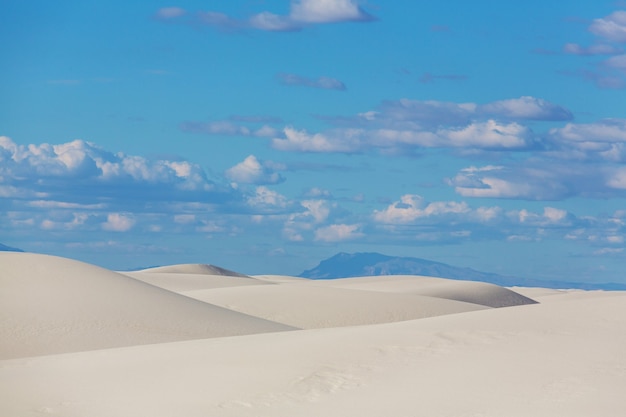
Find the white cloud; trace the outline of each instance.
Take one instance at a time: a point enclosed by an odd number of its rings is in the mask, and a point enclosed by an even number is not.
[[[604,63],[606,66],[620,70],[626,72],[626,54],[622,54],[622,55],[613,56],[613,57],[607,59]]]
[[[563,50],[565,53],[575,55],[613,55],[622,52],[622,49],[611,45],[603,44],[598,44],[592,45],[588,47],[584,47],[578,44],[574,43],[568,43],[564,45]]]
[[[315,231],[315,241],[333,242],[357,239],[365,235],[360,232],[361,225],[357,224],[335,224],[320,228]]]
[[[262,184],[275,184],[284,181],[284,178],[273,169],[278,165],[270,163],[261,163],[254,155],[250,155],[241,162],[230,168],[225,173],[226,177],[235,182],[261,185]]]
[[[325,221],[328,217],[330,213],[330,207],[328,202],[324,200],[303,200],[300,204],[308,210],[302,215],[304,216],[309,215],[313,218],[315,223],[321,223]]]
[[[178,224],[190,224],[195,223],[197,218],[196,215],[192,214],[176,214],[178,215],[174,215],[174,222]]]
[[[373,122],[384,123],[389,127],[406,127],[407,123],[411,122],[419,124],[408,126],[426,128],[444,125],[465,125],[473,121],[479,121],[485,119],[502,118],[512,120],[551,120],[556,121],[572,119],[572,113],[563,107],[543,99],[529,96],[523,96],[518,98],[500,100],[485,104],[469,103],[458,103],[429,100],[425,101],[405,99],[383,102],[379,107],[378,111],[363,112],[360,120]],[[363,116],[369,116],[366,120]]]
[[[610,41],[621,43],[626,43],[626,11],[616,11],[611,14],[603,18],[594,19],[593,23],[590,25],[589,30],[594,34]]]
[[[607,186],[612,188],[622,190],[626,190],[626,168],[620,167],[613,170],[606,182]]]
[[[577,142],[626,142],[626,119],[606,119],[595,123],[580,124],[569,123],[563,127],[551,129],[550,133],[553,137],[562,141]]]
[[[102,228],[107,231],[122,232],[130,230],[134,226],[135,222],[131,215],[126,214],[116,213],[112,213],[107,216],[107,221],[102,224]]]
[[[318,227],[329,220],[332,210],[337,207],[326,200],[313,199],[300,201],[300,205],[304,210],[290,214],[283,225],[283,235],[288,239],[292,241],[305,241],[305,235],[310,234],[314,227]]]
[[[531,145],[533,141],[533,135],[530,129],[517,123],[501,124],[491,119],[483,123],[474,123],[460,129],[450,130],[439,130],[438,135],[444,140],[441,146],[447,144],[453,147],[461,147],[491,149],[508,149],[525,148]]]
[[[264,137],[270,137],[276,135],[276,129],[267,125],[263,125],[259,127],[252,127],[240,124],[227,120],[219,120],[221,121],[205,122],[189,121],[183,122],[179,125],[180,129],[185,132],[194,133],[223,136],[241,136]]]
[[[620,162],[626,161],[626,119],[606,119],[595,123],[583,124],[576,124],[570,123],[561,128],[554,128],[549,131],[549,137],[553,142],[553,150],[550,155],[564,159],[597,160]]]
[[[186,14],[186,12],[184,9],[177,7],[163,7],[165,8],[161,8],[156,12],[155,17],[159,19],[163,19],[165,20],[180,17]]]
[[[503,100],[497,101],[483,105],[477,107],[477,114],[484,115],[491,117],[503,117],[508,119],[527,120],[550,120],[554,121],[563,120],[569,120],[573,118],[572,113],[563,107],[547,101],[543,99],[527,96],[523,96],[519,98]]]
[[[406,194],[401,197],[399,201],[391,204],[385,209],[381,211],[374,210],[373,217],[376,222],[384,224],[404,224],[413,223],[422,219],[427,219],[449,215],[467,214],[471,211],[467,203],[450,201],[426,202],[424,198],[418,195]]]
[[[207,179],[203,170],[199,165],[184,161],[150,160],[140,156],[127,155],[122,153],[110,153],[92,143],[78,140],[62,144],[18,145],[6,137],[0,137],[0,187],[8,190],[20,188],[22,194],[29,192],[33,195],[38,195],[40,199],[70,203],[79,203],[75,200],[93,200],[88,204],[100,204],[93,201],[106,197],[109,201],[116,196],[132,197],[138,200],[145,199],[173,199],[172,193],[213,193],[218,191],[216,185]],[[74,181],[71,187],[59,187],[59,184],[70,180]],[[154,187],[158,187],[161,197],[155,192]],[[129,194],[130,189],[134,189],[135,193]]]
[[[481,168],[471,167],[460,170],[456,176],[447,180],[448,185],[454,187],[456,193],[464,197],[481,198],[499,198],[537,200],[561,200],[574,197],[597,198],[621,198],[626,196],[626,169],[618,164],[610,164],[594,161],[588,162],[584,161],[566,160],[561,161],[554,159],[535,158],[529,161],[511,164],[505,167],[487,167]]]
[[[260,186],[255,189],[254,194],[247,197],[247,203],[249,206],[259,210],[267,210],[286,209],[290,203],[287,198],[279,193],[264,186]]]
[[[618,55],[623,53],[624,49],[621,44],[626,43],[626,11],[622,10],[618,10],[603,18],[594,19],[588,30],[599,38],[599,42],[587,47],[574,43],[569,43],[565,45],[563,49],[565,53],[580,55],[615,55],[597,64],[590,69],[587,68],[576,71],[566,73],[594,82],[597,87],[605,89],[623,89],[626,85],[626,55]]]
[[[283,130],[284,138],[276,138],[272,139],[272,147],[277,150],[286,151],[311,152],[350,152],[354,150],[353,144],[349,143],[342,143],[331,139],[325,135],[320,133],[310,134],[303,130],[297,130],[291,127],[287,127]]]
[[[624,248],[602,248],[593,252],[594,255],[616,255],[621,254],[624,250]]]
[[[314,187],[307,190],[304,194],[304,196],[308,198],[321,198],[328,199],[332,198],[332,194],[329,190],[318,187]]]
[[[281,83],[287,85],[303,86],[322,89],[333,90],[338,90],[342,91],[347,89],[344,83],[334,78],[322,76],[317,78],[312,78],[286,73],[279,73],[277,76]]]
[[[506,241],[538,241],[551,239],[576,241],[594,245],[622,245],[626,238],[626,228],[621,219],[611,216],[578,216],[564,209],[552,206],[545,206],[539,209],[525,209],[506,210],[497,206],[485,206],[473,207],[463,201],[439,201],[429,202],[419,195],[403,195],[400,199],[381,210],[372,211],[373,228],[368,228],[368,237],[381,242],[415,242],[420,241],[446,243],[458,242],[471,237],[475,241],[485,240]]]
[[[371,20],[372,16],[368,14],[362,9],[358,5],[354,0],[292,0],[290,16],[293,20],[308,23],[329,23],[345,21],[360,21]]]
[[[375,18],[364,10],[353,0],[291,0],[289,14],[281,15],[266,11],[255,14],[247,19],[239,19],[231,17],[223,13],[214,11],[198,12],[197,22],[222,29],[253,29],[278,32],[300,31],[307,26],[321,24],[348,22],[364,22],[376,20]],[[162,8],[157,13],[157,17],[164,21],[182,15],[182,9],[174,8]]]
[[[371,150],[377,150],[387,153],[403,153],[422,148],[460,148],[494,150],[519,150],[534,147],[535,139],[533,132],[528,128],[517,123],[502,124],[492,120],[484,122],[473,123],[461,128],[441,128],[434,132],[418,130],[374,129],[370,130],[353,128],[335,129],[322,133],[309,134],[308,132],[288,127],[283,130],[284,137],[273,138],[271,144],[274,149],[285,151],[331,153],[359,153]]]
[[[277,15],[269,12],[263,12],[253,16],[249,19],[249,23],[252,28],[268,31],[295,31],[301,29],[301,25],[296,22],[288,16]]]
[[[28,206],[41,208],[54,209],[73,209],[94,210],[104,209],[106,205],[101,203],[99,204],[82,204],[78,203],[57,201],[47,200],[36,200],[27,202]]]
[[[473,167],[462,169],[455,177],[448,179],[447,183],[455,188],[455,192],[463,197],[484,198],[504,198],[538,200],[562,199],[575,193],[572,184],[585,173],[574,167],[565,169],[561,166],[540,164],[536,166],[528,165],[511,165],[507,167],[488,166],[479,168]]]
[[[479,180],[481,185],[477,187],[455,186],[455,191],[460,195],[466,197],[501,198],[516,198],[533,199],[536,195],[538,190],[534,189],[532,185],[527,183],[522,179],[516,182],[511,181],[494,177],[488,177],[484,176]],[[454,179],[458,182],[465,182],[466,178],[461,175]]]
[[[569,217],[568,212],[564,210],[551,207],[544,207],[544,211],[540,214],[528,211],[529,210],[524,209],[517,211],[512,211],[508,213],[511,216],[515,217],[518,222],[522,224],[545,227],[552,225],[563,225],[568,223]]]

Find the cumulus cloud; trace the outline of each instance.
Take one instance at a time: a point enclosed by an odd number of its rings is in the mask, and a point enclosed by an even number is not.
[[[121,231],[128,226],[141,225],[141,230],[155,230],[152,226],[164,220],[159,217],[178,209],[174,205],[181,204],[190,207],[194,204],[201,204],[200,208],[191,208],[191,212],[200,211],[227,212],[246,203],[245,191],[233,189],[229,184],[211,181],[200,166],[189,161],[169,159],[151,159],[136,155],[109,152],[90,142],[79,140],[58,144],[41,144],[19,145],[7,137],[0,137],[0,204],[13,210],[21,215],[6,221],[12,225],[39,225],[48,230],[96,230]],[[184,208],[177,213],[185,213],[188,209]],[[122,214],[109,216],[109,213],[128,213]]]
[[[284,137],[273,138],[271,143],[273,148],[278,150],[285,151],[310,152],[344,152],[346,153],[355,151],[356,144],[352,143],[346,143],[346,141],[340,141],[320,133],[310,134],[304,130],[298,130],[291,127],[286,127],[283,131]]]
[[[551,143],[552,151],[550,155],[561,159],[590,160],[613,162],[626,162],[626,119],[605,119],[594,123],[578,124],[571,123],[559,128],[553,128],[547,133]]]
[[[537,120],[554,121],[569,120],[573,117],[570,111],[563,107],[543,99],[530,96],[524,96],[517,98],[501,100],[485,104],[471,103],[459,103],[435,101],[434,100],[424,101],[405,99],[383,102],[376,113],[369,113],[373,120],[409,121],[431,125],[465,124],[473,120],[477,120],[493,118],[503,118],[520,121],[527,120]]]
[[[434,101],[424,101],[405,99],[384,101],[375,109],[362,112],[350,117],[318,117],[334,125],[330,130],[314,133],[287,125],[281,131],[266,124],[259,127],[259,123],[268,122],[267,118],[240,117],[211,122],[185,122],[180,125],[182,131],[215,135],[269,137],[272,148],[283,151],[327,153],[365,153],[373,150],[386,154],[414,154],[426,148],[444,148],[489,151],[520,151],[533,150],[541,146],[541,139],[524,123],[528,121],[563,121],[572,119],[572,113],[564,107],[537,97],[523,96],[518,98],[501,100],[483,104]],[[317,81],[294,76],[284,76],[285,80],[295,84],[300,83],[313,86]]]
[[[498,166],[470,167],[463,169],[454,177],[446,181],[452,186],[459,195],[466,197],[499,198],[525,199],[532,200],[549,200],[562,199],[570,196],[575,192],[570,182],[577,176],[575,171],[553,170],[532,166],[517,166],[513,165],[508,167]]]
[[[107,231],[124,232],[129,230],[135,225],[135,220],[130,215],[118,213],[112,213],[107,216],[107,220],[102,226],[103,229]]]
[[[604,63],[605,66],[622,71],[622,72],[626,72],[626,54],[622,54],[622,55],[613,56],[613,57],[607,59]]]
[[[518,149],[527,148],[533,144],[533,135],[530,129],[517,123],[501,124],[491,119],[483,123],[474,123],[460,129],[444,130],[439,131],[438,135],[442,140],[440,146],[460,147],[490,149]]]
[[[476,113],[490,117],[503,117],[508,119],[523,120],[535,120],[556,121],[569,120],[574,117],[570,111],[563,107],[542,99],[529,96],[523,96],[519,98],[503,100],[497,101],[476,107]]]
[[[380,211],[375,210],[373,216],[375,221],[385,224],[395,224],[412,223],[419,219],[424,219],[444,216],[450,214],[468,213],[470,210],[468,206],[465,202],[437,202],[427,203],[422,196],[408,194],[401,197],[400,201],[394,203],[390,205],[385,209]]]
[[[438,130],[449,130],[461,128],[472,125],[484,124],[490,121],[500,124],[521,123],[529,121],[561,121],[573,119],[572,113],[564,107],[540,98],[527,96],[517,98],[501,100],[482,104],[470,102],[460,103],[431,100],[413,100],[409,99],[389,100],[384,101],[374,109],[362,112],[350,117],[321,117],[319,118],[339,127],[394,130],[399,131],[428,132],[434,133]]]
[[[594,19],[588,30],[597,36],[598,36],[614,42],[622,43],[626,43],[626,11],[619,10],[603,18]]]
[[[276,212],[274,211],[283,212],[291,203],[285,196],[264,186],[260,186],[255,188],[254,194],[247,197],[247,204],[255,210],[261,212]]]
[[[612,45],[602,44],[597,44],[586,47],[580,45],[575,43],[568,43],[564,45],[563,50],[566,54],[589,56],[596,55],[612,55],[623,52],[623,49]]]
[[[206,122],[190,121],[183,122],[178,126],[183,132],[223,136],[241,136],[264,137],[270,137],[276,135],[276,129],[268,125],[256,126],[251,126],[233,122],[229,120],[221,120],[219,121]]]
[[[55,190],[54,185],[57,180],[77,179],[77,186],[89,184],[95,187],[105,188],[107,184],[119,185],[123,184],[129,186],[136,182],[149,185],[166,184],[176,190],[212,191],[216,186],[207,179],[202,169],[197,165],[186,161],[150,160],[140,156],[134,156],[121,153],[110,153],[92,143],[79,140],[57,145],[47,144],[23,146],[15,144],[9,137],[0,137],[0,179],[4,185],[19,185],[27,188],[43,190],[50,192]],[[115,191],[110,188],[108,192]]]
[[[290,214],[283,225],[283,236],[292,241],[304,241],[307,236],[311,236],[311,234],[316,227],[319,227],[333,218],[333,212],[337,207],[335,204],[323,199],[309,199],[300,201],[301,210]]]
[[[196,13],[196,18],[188,23],[198,23],[224,30],[253,29],[274,32],[290,32],[299,31],[308,26],[323,24],[347,22],[365,22],[377,20],[374,16],[365,11],[355,0],[291,0],[290,9],[287,15],[276,14],[269,11],[263,11],[243,19],[233,17],[217,11],[201,11]],[[157,10],[156,17],[162,20],[170,20],[185,15],[185,10],[174,7],[168,7]]]
[[[327,23],[347,21],[365,21],[372,20],[373,16],[364,11],[354,0],[301,0],[297,1],[292,1],[291,6],[290,17],[294,20],[301,22],[312,23]]]
[[[605,17],[595,19],[587,29],[598,38],[598,42],[586,47],[575,43],[566,43],[563,48],[564,53],[584,56],[605,55],[612,55],[612,56],[594,65],[591,69],[584,69],[576,71],[566,71],[565,74],[578,76],[595,83],[597,87],[605,89],[621,89],[626,87],[626,57],[623,53],[624,49],[622,45],[626,42],[626,11],[618,10]]]
[[[177,7],[162,7],[154,14],[157,19],[165,20],[174,19],[185,15],[187,10]]]
[[[455,192],[463,197],[482,198],[494,198],[540,200],[561,200],[574,197],[599,198],[622,198],[626,196],[626,171],[620,164],[580,161],[536,158],[528,161],[502,166],[471,167],[460,170],[454,177],[447,179],[447,183],[454,188]]]
[[[346,87],[344,83],[336,79],[328,77],[324,77],[312,78],[300,76],[295,74],[282,73],[277,75],[277,77],[282,84],[287,85],[303,86],[321,89],[345,91]]]
[[[303,130],[297,130],[291,127],[284,128],[283,137],[277,137],[272,140],[271,144],[274,149],[285,151],[329,153],[360,153],[372,150],[377,150],[384,153],[409,153],[413,150],[425,148],[460,148],[494,150],[508,150],[525,149],[533,147],[535,143],[532,131],[528,128],[516,123],[501,124],[493,120],[474,123],[458,128],[440,128],[433,132],[429,131],[402,129],[404,130],[386,128],[369,130],[361,128],[334,129],[324,133],[311,134]]]
[[[419,195],[407,194],[381,210],[374,210],[371,217],[375,226],[370,232],[377,240],[410,242],[447,243],[460,242],[470,237],[474,240],[527,241],[537,241],[550,239],[567,240],[575,240],[600,247],[619,246],[624,240],[626,229],[620,213],[598,216],[578,216],[571,212],[551,205],[532,210],[527,208],[508,210],[498,206],[481,206],[475,207],[463,201],[428,201]]]
[[[276,184],[284,181],[284,178],[275,170],[280,168],[285,169],[286,167],[280,164],[276,164],[271,162],[263,162],[258,160],[254,155],[250,155],[241,162],[230,168],[225,173],[227,178],[233,181],[240,183],[255,184],[259,185],[266,184]]]
[[[315,231],[315,241],[332,242],[336,242],[356,239],[362,237],[364,234],[360,232],[361,225],[357,224],[334,224],[316,229]]]
[[[592,142],[617,143],[626,142],[626,119],[605,119],[595,123],[581,124],[568,123],[565,127],[559,128],[550,129],[550,133],[553,137],[562,141],[571,143]]]

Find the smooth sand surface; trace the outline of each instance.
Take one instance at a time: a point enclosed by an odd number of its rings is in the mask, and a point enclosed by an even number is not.
[[[143,271],[141,272],[122,272],[122,274],[147,283],[156,286],[175,292],[181,292],[195,290],[237,286],[260,285],[268,285],[270,282],[250,277],[216,275],[201,273],[196,274],[190,273],[168,272],[161,272],[157,273],[153,272]]]
[[[290,329],[289,327],[188,298],[99,267],[67,259],[37,254],[0,252],[0,359],[97,349],[151,343],[246,334]]]
[[[485,306],[453,300],[430,297],[412,294],[389,293],[317,286],[298,283],[274,286],[226,288],[190,291],[183,293],[190,297],[254,316],[304,329],[322,328],[394,322],[485,309]]]
[[[1,349],[14,359],[0,359],[0,416],[111,417],[115,416],[188,417],[227,416],[273,417],[314,416],[474,417],[529,416],[622,416],[626,407],[626,292],[574,291],[531,289],[515,291],[495,286],[422,277],[375,277],[328,281],[311,281],[268,276],[253,277],[273,284],[218,286],[172,292],[116,273],[74,261],[29,254],[20,259],[14,254],[0,254]],[[90,325],[101,332],[83,332],[95,316],[93,311],[113,317],[116,329],[126,326],[140,334],[145,330],[121,319],[142,310],[146,317],[174,315],[176,325],[192,327],[202,314],[188,313],[189,304],[210,306],[209,316],[229,329],[233,317],[256,319],[245,324],[258,331],[254,334],[180,338],[176,340],[55,354],[45,352],[33,357],[26,341],[36,342],[48,327],[32,327],[31,321],[49,314],[48,325],[65,325],[60,331],[91,346],[121,337],[106,326]],[[328,320],[332,327],[288,331],[281,325],[252,315],[284,316],[303,325]],[[32,330],[17,345],[10,337],[21,325]],[[250,311],[250,315],[205,303],[202,299]],[[430,316],[410,318],[417,310],[419,304]],[[167,298],[159,298],[160,315],[151,300],[158,293]],[[355,313],[359,320],[337,318]],[[181,272],[167,272],[174,282]],[[214,316],[214,308],[226,315]],[[535,294],[541,303],[531,301]]]

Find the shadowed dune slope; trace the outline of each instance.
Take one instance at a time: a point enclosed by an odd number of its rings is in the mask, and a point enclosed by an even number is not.
[[[267,285],[272,283],[246,276],[215,275],[206,273],[178,272],[152,272],[148,270],[136,272],[121,272],[126,276],[172,291],[180,293],[186,291],[215,288],[241,286]]]
[[[531,304],[535,305],[536,301],[509,289],[492,284],[482,282],[464,281],[440,278],[405,275],[395,275],[393,276],[380,276],[336,279],[330,280],[315,280],[315,285],[383,292],[400,292],[406,294],[413,294],[482,305],[495,308]]]
[[[1,252],[0,257],[0,354],[0,359],[41,355],[153,343],[289,330],[291,327],[244,314],[192,299],[99,267],[63,258],[29,253]]]
[[[303,283],[288,283],[280,285],[252,286],[189,291],[182,294],[204,301],[255,316],[305,329],[386,323],[486,309],[483,305],[419,295],[388,292],[379,292],[316,286],[311,281]]]

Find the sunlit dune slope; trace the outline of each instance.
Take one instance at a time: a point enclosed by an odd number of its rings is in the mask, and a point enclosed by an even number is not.
[[[0,260],[0,359],[15,357],[30,356],[201,338],[206,338],[288,330],[290,327],[195,300],[99,267],[63,258],[29,253],[1,252]]]

